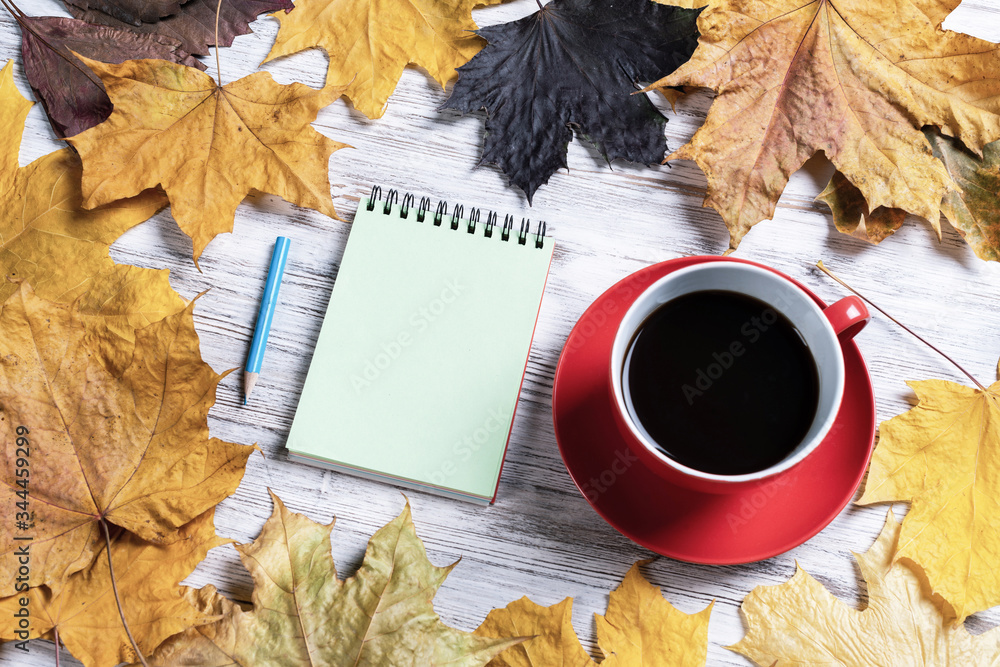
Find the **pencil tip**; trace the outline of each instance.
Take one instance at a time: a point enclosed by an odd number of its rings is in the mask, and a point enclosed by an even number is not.
[[[244,375],[243,391],[244,395],[244,405],[248,405],[248,400],[257,381],[260,373],[252,372],[245,372]]]

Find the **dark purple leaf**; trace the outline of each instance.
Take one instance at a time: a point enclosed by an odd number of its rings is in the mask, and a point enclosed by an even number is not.
[[[532,15],[510,23],[487,27],[477,31],[489,44],[458,71],[460,76],[445,107],[466,113],[487,109],[486,136],[482,161],[497,164],[531,201],[532,195],[558,168],[567,166],[566,153],[574,131],[594,144],[608,161],[618,158],[645,164],[660,163],[665,151],[664,118],[645,95],[633,95],[639,82],[652,82],[668,74],[690,58],[697,44],[696,20],[700,11],[658,4],[647,0],[554,0]]]
[[[132,59],[161,59],[204,69],[204,65],[181,48],[178,41],[157,35],[146,35],[62,17],[29,17],[22,14],[16,17],[22,28],[22,53],[27,79],[42,103],[57,135],[72,136],[102,122],[111,114],[112,106],[101,81],[72,52],[108,63],[119,63]]]
[[[92,9],[84,12],[68,0],[64,0],[70,12],[78,18],[91,22],[127,29],[146,34],[157,34],[179,40],[183,48],[191,54],[208,55],[210,46],[215,46],[216,0],[191,0],[183,4],[178,13],[155,22],[145,22],[140,25],[134,25],[123,22],[108,13]],[[237,36],[251,33],[249,23],[256,19],[258,15],[284,9],[288,11],[294,7],[292,0],[222,0],[219,22],[219,36],[220,46],[229,47]]]
[[[180,0],[66,0],[81,10],[93,10],[102,12],[130,25],[138,25],[142,22],[154,22],[166,16],[176,14],[180,9]]]

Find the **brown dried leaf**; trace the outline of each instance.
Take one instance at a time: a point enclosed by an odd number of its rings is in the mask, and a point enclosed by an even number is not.
[[[22,29],[22,56],[28,80],[45,109],[58,136],[72,136],[102,122],[111,114],[112,105],[99,78],[75,56],[74,52],[102,62],[117,63],[140,58],[162,59],[204,69],[204,65],[180,47],[180,41],[154,34],[147,35],[63,17],[33,17],[22,15],[16,17]]]
[[[185,51],[199,55],[209,55],[209,47],[215,46],[215,29],[217,0],[189,0],[182,5],[177,13],[152,22],[131,23],[120,20],[109,14],[96,9],[81,9],[68,0],[64,0],[68,9],[73,16],[91,23],[101,24],[145,34],[153,34],[177,40]],[[236,37],[251,32],[249,24],[261,14],[292,9],[292,0],[222,0],[219,15],[219,46],[229,47]]]
[[[877,244],[900,228],[905,220],[906,212],[899,209],[880,207],[873,212],[869,211],[868,204],[860,190],[838,171],[834,173],[829,184],[816,198],[830,206],[836,228],[843,233]]]
[[[707,177],[709,192],[704,204],[717,209],[730,229],[732,250],[755,223],[773,216],[775,206],[791,174],[816,152],[821,150],[853,185],[860,189],[870,209],[898,208],[933,221],[938,220],[941,201],[953,184],[942,164],[934,158],[920,127],[934,124],[976,151],[1000,137],[1000,78],[988,73],[1000,71],[1000,45],[942,29],[941,22],[960,0],[906,0],[890,3],[861,0],[781,0],[765,3],[743,0],[712,0],[697,22],[702,35],[692,60],[653,86],[697,85],[718,92],[705,122],[689,143],[667,158],[695,160]]]
[[[156,545],[120,529],[111,539],[115,578],[124,613],[139,649],[148,655],[165,639],[194,625],[210,621],[212,614],[204,614],[191,602],[193,590],[179,585],[205,557],[209,549],[231,542],[216,536],[213,520],[214,507],[180,528],[178,540],[168,545]],[[0,600],[0,641],[24,641],[24,635],[17,635],[19,618],[14,616],[22,607],[28,608],[30,628],[28,638],[40,637],[52,640],[57,628],[60,642],[88,667],[109,667],[137,659],[123,627],[114,595],[105,546],[90,568],[71,575],[59,593],[53,593],[46,585]],[[21,597],[28,599],[27,605],[21,605]]]
[[[141,22],[151,22],[156,21],[165,16],[175,14],[180,11],[181,0],[66,0],[73,5],[83,10],[91,9],[109,14],[124,22],[137,25]]]
[[[208,436],[207,417],[220,377],[201,359],[192,315],[193,303],[184,310],[137,331],[130,364],[119,374],[108,368],[81,315],[73,307],[40,299],[24,284],[3,305],[0,315],[0,441],[14,442],[17,427],[27,428],[34,453],[30,459],[32,560],[31,585],[47,585],[57,594],[71,574],[89,567],[104,541],[97,524],[102,518],[150,542],[168,545],[181,537],[176,530],[235,491],[253,447],[231,444]],[[13,595],[17,569],[12,521],[0,524],[0,594]],[[14,490],[18,480],[13,447],[0,452],[0,475],[5,486]],[[0,513],[14,518],[18,496],[7,492],[0,497]]]

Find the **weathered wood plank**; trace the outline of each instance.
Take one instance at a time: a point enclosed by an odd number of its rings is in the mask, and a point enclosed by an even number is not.
[[[486,509],[409,491],[417,527],[435,564],[463,559],[437,597],[437,608],[448,623],[472,630],[491,609],[527,594],[542,605],[575,596],[574,625],[589,649],[595,653],[593,612],[604,613],[608,595],[634,560],[652,556],[608,527],[577,493],[558,456],[550,414],[553,372],[565,337],[589,303],[616,280],[652,262],[689,254],[718,254],[727,248],[727,233],[715,211],[701,207],[706,181],[693,162],[647,168],[615,163],[609,170],[597,152],[575,140],[570,146],[569,171],[556,174],[529,206],[496,168],[477,166],[483,134],[482,118],[437,111],[446,95],[418,69],[407,69],[383,119],[369,122],[340,100],[319,115],[317,130],[356,147],[335,153],[330,164],[334,203],[347,221],[372,183],[545,220],[558,244],[518,410],[497,505]],[[171,284],[187,299],[210,287],[195,309],[204,358],[217,370],[243,366],[274,236],[284,234],[294,240],[262,378],[250,407],[241,406],[239,372],[224,379],[210,420],[213,435],[238,442],[260,444],[267,457],[252,456],[242,487],[218,509],[218,533],[245,543],[254,538],[270,511],[269,486],[292,508],[324,522],[337,515],[333,552],[343,576],[358,566],[367,538],[401,509],[404,500],[396,488],[288,462],[283,446],[350,226],[263,194],[249,198],[236,212],[236,234],[218,237],[202,256],[200,274],[190,260],[191,245],[165,211],[124,236],[112,249],[117,261],[171,269]],[[770,264],[805,282],[825,299],[837,299],[843,291],[812,267],[817,258],[957,358],[982,380],[992,380],[1000,350],[1000,266],[979,261],[950,227],[939,244],[927,224],[911,218],[900,232],[877,248],[835,233],[825,207],[812,201],[831,173],[830,165],[818,157],[791,180],[773,221],[761,223],[744,241],[736,255]],[[865,600],[849,551],[865,551],[880,529],[887,507],[849,507],[819,536],[790,552],[761,563],[710,568],[657,557],[645,571],[675,605],[690,613],[716,599],[710,630],[709,665],[749,664],[722,647],[742,637],[739,603],[751,587],[785,582],[798,562],[850,605]],[[960,381],[964,378],[903,332],[878,316],[858,340],[871,367],[881,421],[908,408],[913,399],[903,380],[937,377]],[[187,581],[193,587],[213,583],[230,596],[247,600],[252,586],[231,546],[214,550]],[[273,40],[277,22],[265,18],[254,23],[256,31],[222,52],[223,76],[229,81],[254,71]],[[995,0],[966,1],[947,21],[948,26],[1000,41],[1000,4]],[[697,130],[710,104],[710,94],[698,93],[683,99],[675,114],[665,105],[669,146],[678,147]],[[281,82],[297,80],[319,87],[325,73],[325,56],[309,51],[265,66]],[[21,151],[22,164],[59,147],[38,105],[30,112]],[[0,59],[16,59],[18,86],[31,97],[21,69],[17,26],[7,14],[0,16]],[[33,642],[29,656],[0,646],[0,665],[52,665],[52,643]],[[482,25],[509,20],[535,11],[532,0],[517,0],[475,12]],[[66,15],[57,0],[23,0],[19,6],[32,15]],[[975,632],[996,624],[1000,615],[996,608],[969,621]]]

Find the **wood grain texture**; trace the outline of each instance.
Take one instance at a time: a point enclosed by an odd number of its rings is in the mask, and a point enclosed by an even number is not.
[[[319,114],[316,129],[355,148],[334,153],[330,165],[334,204],[347,221],[372,183],[546,221],[557,246],[521,396],[497,504],[487,509],[407,490],[417,527],[434,564],[463,559],[436,597],[436,607],[447,623],[471,631],[490,610],[526,594],[542,605],[574,595],[574,627],[595,656],[593,612],[604,613],[608,595],[635,560],[653,556],[606,525],[576,491],[558,455],[550,413],[553,374],[562,345],[577,318],[601,292],[628,273],[658,261],[689,254],[719,254],[727,248],[726,228],[714,210],[701,208],[706,179],[692,162],[649,168],[615,163],[610,170],[596,151],[576,140],[569,147],[569,171],[560,171],[537,194],[532,208],[492,166],[477,167],[483,136],[483,118],[437,111],[446,94],[420,70],[408,67],[383,119],[370,122],[341,100]],[[333,549],[342,577],[357,568],[369,536],[402,509],[400,490],[288,461],[283,446],[348,234],[350,225],[290,205],[273,196],[253,196],[239,206],[234,234],[220,236],[206,248],[199,273],[190,259],[191,244],[165,211],[125,235],[111,250],[117,261],[171,270],[171,284],[187,299],[208,288],[195,311],[203,355],[216,371],[243,367],[275,235],[289,236],[293,242],[262,376],[249,407],[241,404],[239,372],[225,378],[209,420],[213,435],[236,442],[260,444],[266,456],[252,456],[242,487],[217,510],[218,533],[244,543],[255,538],[271,510],[265,487],[271,487],[292,509],[324,522],[337,515]],[[820,155],[791,179],[773,221],[761,223],[745,238],[736,256],[769,264],[803,281],[827,301],[844,295],[841,289],[812,266],[818,259],[899,318],[933,340],[984,382],[993,379],[1000,350],[1000,265],[981,262],[949,227],[940,244],[927,224],[913,218],[878,248],[835,232],[826,207],[813,201],[830,176],[831,166]],[[745,665],[749,662],[723,648],[743,636],[739,602],[754,586],[780,584],[793,574],[796,560],[849,605],[866,599],[850,551],[866,551],[882,527],[886,507],[849,507],[826,529],[803,546],[764,562],[728,567],[692,565],[659,557],[643,571],[679,609],[692,613],[716,599],[709,635],[708,665]],[[910,407],[914,399],[904,379],[942,378],[962,382],[963,377],[891,323],[878,316],[857,339],[871,368],[880,422]],[[194,587],[213,583],[229,596],[248,601],[252,584],[231,546],[215,549],[186,582]],[[228,82],[254,71],[274,39],[278,22],[265,18],[221,54],[223,77]],[[945,25],[1000,42],[1000,0],[966,0]],[[669,120],[666,130],[671,150],[688,139],[704,119],[711,97],[698,92],[681,100],[675,114],[657,97]],[[266,65],[279,82],[301,81],[318,88],[327,68],[324,54],[313,50]],[[29,114],[20,164],[60,147],[38,104]],[[0,59],[17,61],[15,76],[22,93],[31,98],[19,59],[19,30],[9,15],[0,15]],[[35,640],[28,655],[0,646],[0,666],[53,665],[53,644]],[[533,0],[516,0],[473,13],[481,26],[506,21],[535,12]],[[20,0],[21,9],[32,15],[67,15],[56,0]],[[1000,622],[995,608],[968,621],[974,633]],[[215,59],[203,59],[214,75]]]

